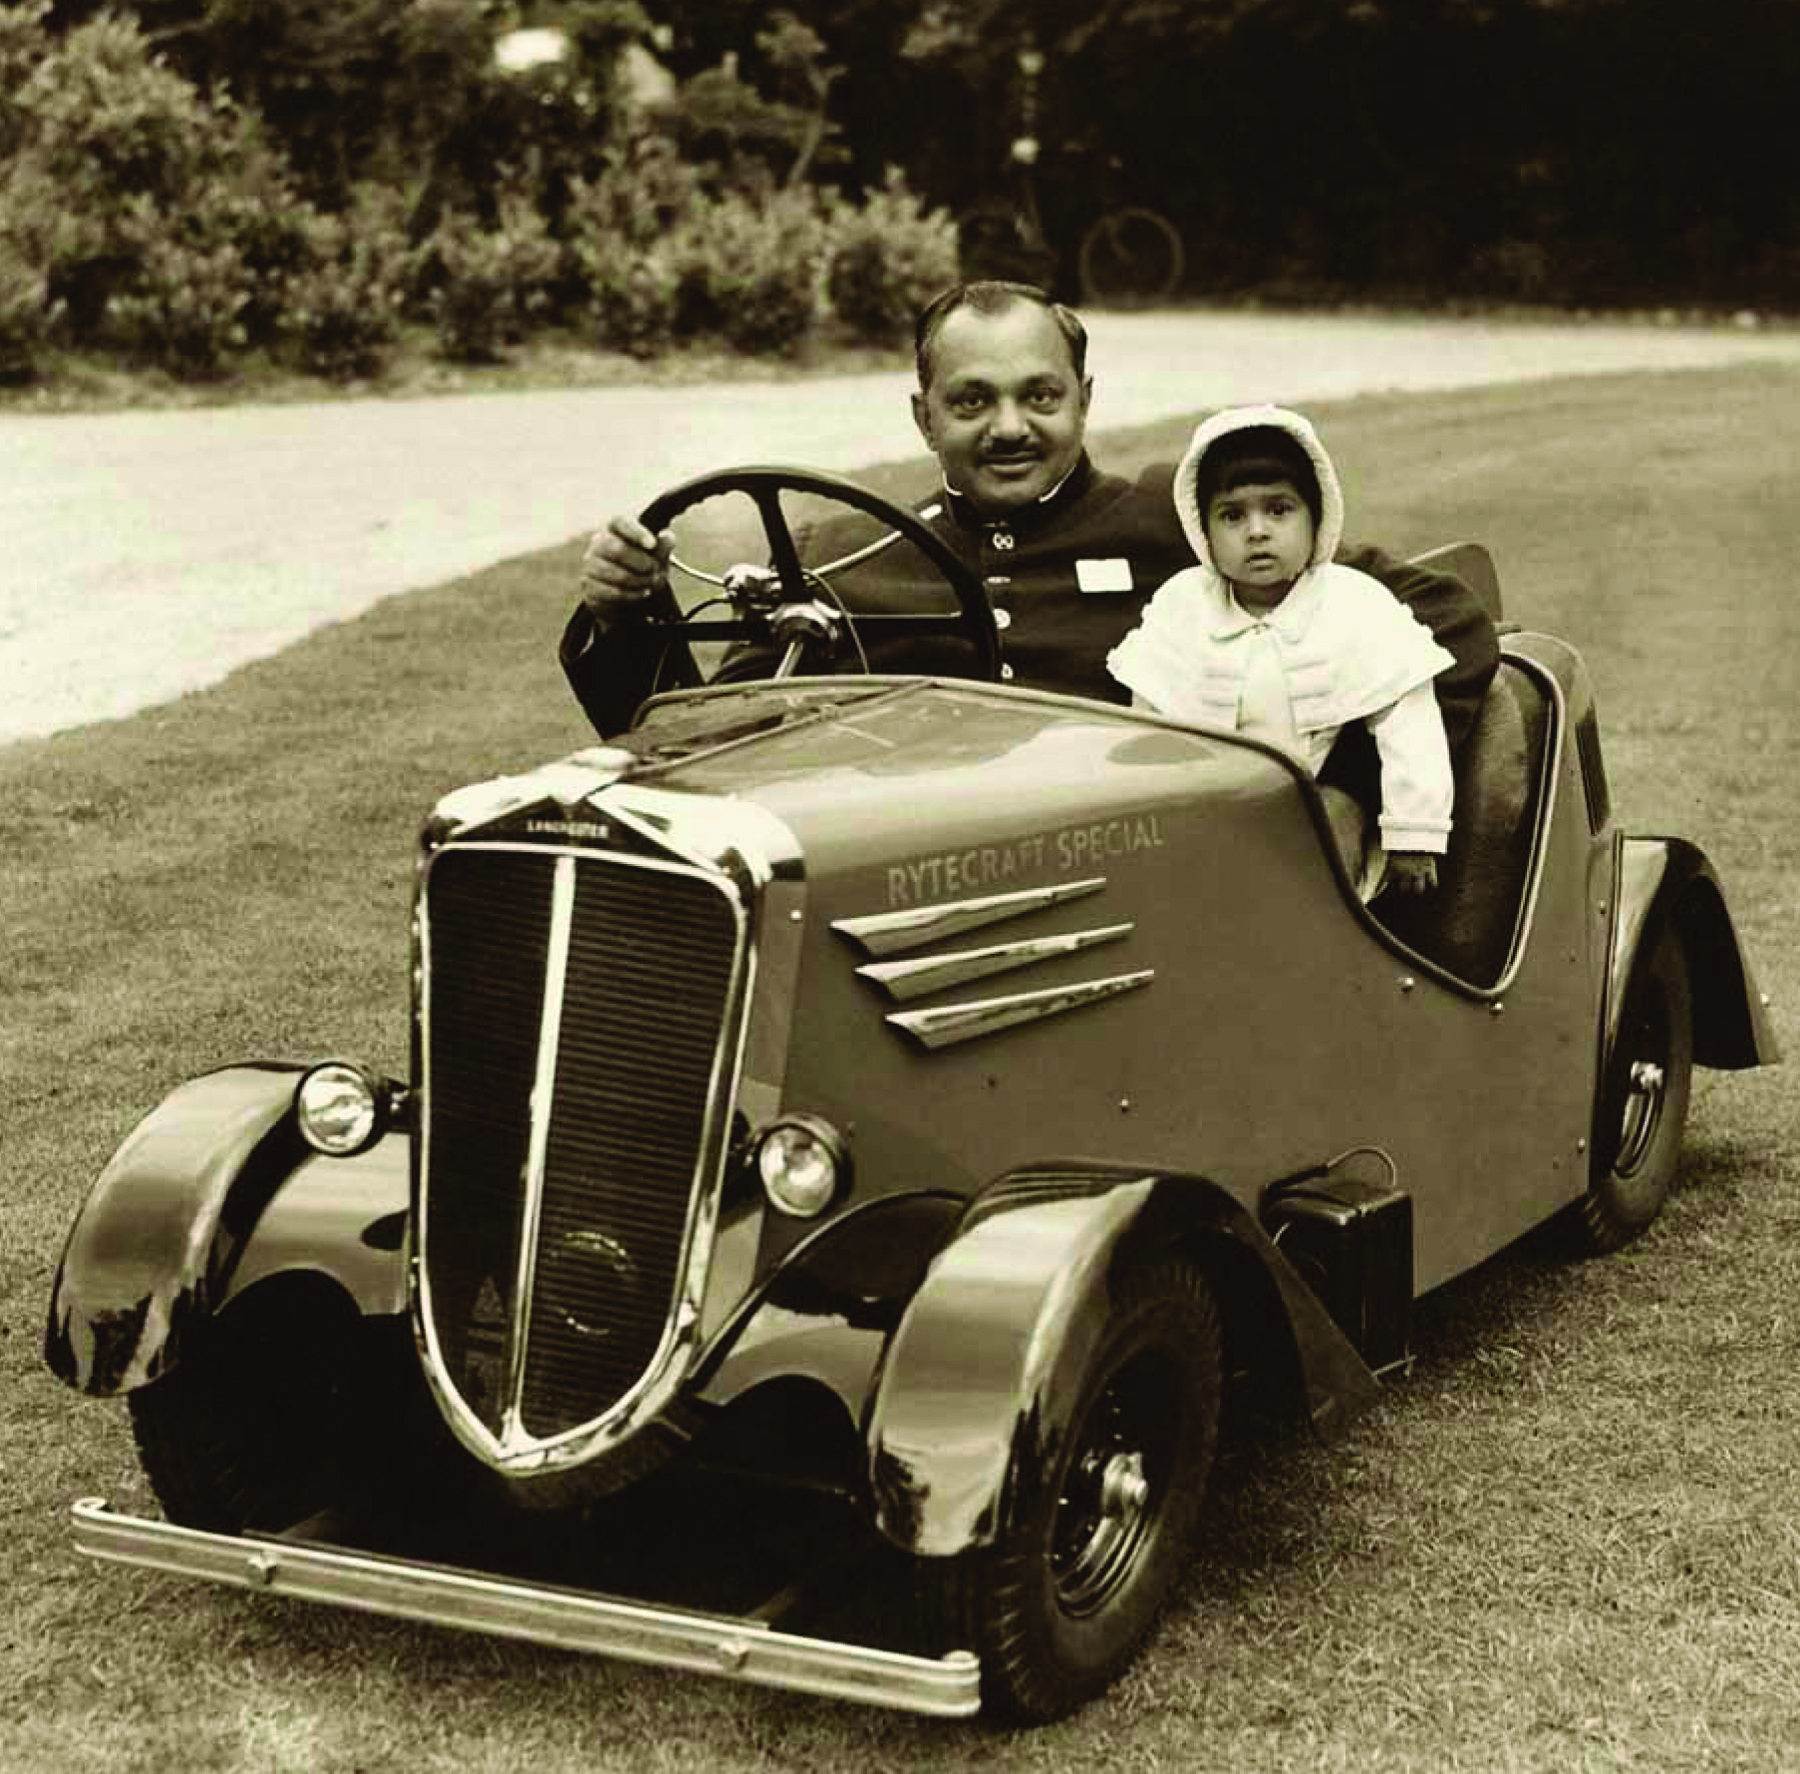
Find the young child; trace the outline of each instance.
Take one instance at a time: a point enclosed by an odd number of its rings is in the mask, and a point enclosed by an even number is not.
[[[1382,776],[1381,851],[1365,844],[1364,813],[1342,789],[1323,791],[1346,866],[1366,900],[1386,885],[1408,894],[1431,890],[1450,830],[1453,786],[1447,740],[1431,681],[1453,658],[1377,580],[1333,561],[1343,525],[1343,497],[1334,467],[1308,420],[1291,411],[1263,405],[1222,411],[1201,424],[1174,477],[1174,496],[1180,520],[1200,563],[1165,581],[1147,605],[1140,623],[1107,657],[1111,675],[1134,692],[1134,703],[1176,718],[1225,726],[1281,747],[1317,774],[1343,725],[1364,721],[1375,739]]]

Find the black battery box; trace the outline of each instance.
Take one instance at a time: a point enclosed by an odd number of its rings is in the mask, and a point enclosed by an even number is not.
[[[1413,1219],[1411,1197],[1387,1181],[1373,1182],[1331,1171],[1293,1178],[1272,1188],[1264,1197],[1260,1217],[1278,1248],[1313,1290],[1374,1372],[1401,1366],[1408,1359],[1413,1281]]]

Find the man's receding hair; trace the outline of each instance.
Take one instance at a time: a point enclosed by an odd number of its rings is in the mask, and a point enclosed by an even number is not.
[[[1033,284],[996,280],[979,280],[954,285],[940,294],[921,311],[915,325],[915,361],[920,392],[929,390],[932,351],[938,335],[951,314],[965,307],[992,318],[1023,302],[1040,308],[1051,316],[1068,345],[1077,380],[1084,379],[1087,336],[1083,323],[1072,309],[1052,299],[1046,291]]]

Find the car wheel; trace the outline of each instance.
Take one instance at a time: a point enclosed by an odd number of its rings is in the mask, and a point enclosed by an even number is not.
[[[129,1396],[130,1412],[140,1461],[167,1519],[181,1525],[225,1533],[284,1528],[347,1500],[390,1474],[398,1351],[389,1342],[332,1287],[268,1283],[244,1296],[207,1325],[168,1373]]]
[[[973,1648],[981,1660],[984,1707],[995,1715],[1033,1724],[1063,1715],[1108,1685],[1128,1666],[1180,1578],[1203,1502],[1217,1438],[1222,1362],[1219,1312],[1206,1278],[1187,1263],[1166,1262],[1150,1269],[1095,1351],[1081,1380],[1070,1431],[996,1543],[953,1559],[919,1561],[920,1588],[936,1635],[950,1648]]]
[[[1589,1188],[1576,1205],[1571,1221],[1579,1244],[1589,1253],[1604,1253],[1623,1246],[1648,1226],[1663,1208],[1677,1170],[1689,1098],[1693,1053],[1693,1005],[1687,957],[1677,934],[1666,928],[1634,969],[1596,1117]]]

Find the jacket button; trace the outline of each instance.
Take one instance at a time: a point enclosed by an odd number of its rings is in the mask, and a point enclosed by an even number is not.
[[[1002,631],[1007,630],[1011,625],[1013,620],[1012,613],[1004,608],[997,608],[994,612],[995,626]]]
[[[990,538],[992,546],[998,551],[1011,551],[1015,546],[1015,539],[1010,531],[1002,528],[993,531]]]
[[[1013,667],[1008,663],[1002,663],[1000,670],[1001,681],[1012,682],[1015,676]]]

